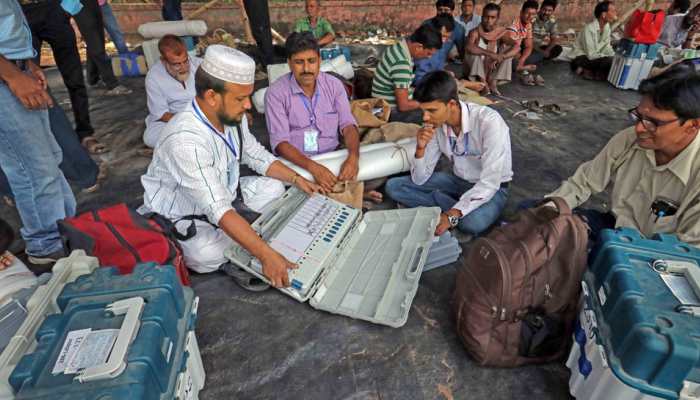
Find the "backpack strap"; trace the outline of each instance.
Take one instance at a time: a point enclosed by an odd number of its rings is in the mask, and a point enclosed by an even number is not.
[[[165,233],[171,235],[176,239],[182,241],[188,240],[195,236],[197,232],[195,221],[202,221],[207,223],[216,229],[220,228],[209,221],[207,215],[188,215],[180,218],[174,221],[172,221],[165,217],[157,213],[148,213],[143,216],[154,221],[163,229]],[[183,220],[185,221],[189,220],[191,222],[183,236],[176,228],[176,224]]]
[[[572,210],[568,204],[563,198],[559,197],[548,197],[541,201],[538,205],[542,205],[549,202],[554,203],[560,215],[570,216],[572,214]]]

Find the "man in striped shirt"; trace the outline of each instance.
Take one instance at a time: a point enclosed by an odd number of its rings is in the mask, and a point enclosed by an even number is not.
[[[390,121],[413,122],[419,123],[422,119],[422,113],[417,102],[411,99],[413,89],[411,85],[414,79],[414,60],[431,57],[442,45],[441,34],[430,25],[422,25],[407,39],[402,39],[384,51],[373,80],[372,89],[372,97],[385,99],[392,107]]]

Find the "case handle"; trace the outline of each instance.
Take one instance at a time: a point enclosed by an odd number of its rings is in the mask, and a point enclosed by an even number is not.
[[[103,364],[87,368],[81,371],[75,378],[81,383],[104,379],[110,379],[119,375],[125,370],[126,366],[125,358],[129,347],[138,332],[140,325],[140,319],[145,303],[143,297],[133,297],[114,302],[106,307],[106,311],[112,312],[115,316],[126,314],[123,321],[117,338],[107,362]]]

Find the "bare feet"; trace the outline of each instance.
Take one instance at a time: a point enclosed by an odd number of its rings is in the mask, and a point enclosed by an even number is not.
[[[374,190],[370,190],[363,193],[363,199],[368,200],[377,204],[381,203],[383,201],[383,197],[382,193],[379,192]]]
[[[7,251],[1,255],[0,256],[0,270],[3,270],[8,267],[12,264],[14,260],[14,255]]]
[[[486,87],[486,83],[484,82],[465,80],[463,79],[459,81],[462,85],[464,87],[475,91],[480,92]]]
[[[493,80],[489,82],[489,89],[491,93],[497,96],[500,96],[501,94],[499,90],[498,89],[498,85],[496,80]]]

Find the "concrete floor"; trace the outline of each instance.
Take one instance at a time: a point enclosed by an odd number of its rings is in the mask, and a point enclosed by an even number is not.
[[[456,266],[449,266],[423,274],[408,321],[403,328],[394,329],[321,312],[272,290],[259,294],[245,292],[221,273],[193,276],[193,287],[201,299],[197,334],[207,374],[207,383],[200,399],[489,399],[568,399],[568,373],[562,362],[514,369],[481,368],[470,360],[456,336],[450,309]],[[506,99],[495,105],[510,125],[515,174],[507,213],[521,200],[540,196],[552,190],[582,162],[593,157],[612,135],[627,125],[626,111],[638,101],[637,93],[616,90],[605,83],[584,81],[572,76],[566,64],[549,64],[540,71],[547,81],[545,87],[525,87],[517,83],[501,87]],[[107,98],[90,89],[92,118],[98,135],[113,151],[99,157],[109,165],[110,177],[98,193],[77,195],[80,211],[121,202],[134,206],[141,204],[142,191],[139,179],[150,159],[138,155],[146,113],[144,79],[124,80],[135,93],[119,98]],[[565,115],[541,114],[541,120],[527,120],[512,115],[523,108],[516,102],[528,99],[560,104]],[[49,70],[50,83],[63,106],[69,109],[66,92],[58,74]],[[265,142],[264,116],[255,115],[253,132]],[[0,214],[19,227],[16,211],[3,205]],[[593,206],[605,207],[604,195],[592,199]]]

